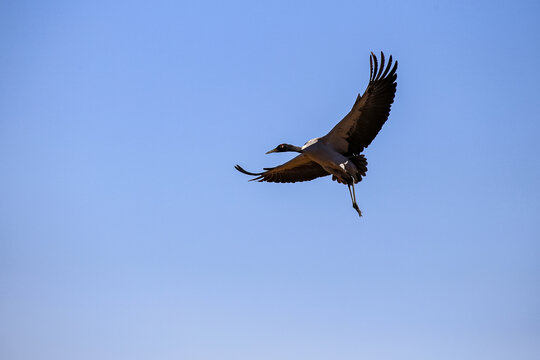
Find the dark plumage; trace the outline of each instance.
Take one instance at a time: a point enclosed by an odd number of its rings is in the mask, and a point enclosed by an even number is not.
[[[381,51],[381,61],[380,68],[376,57],[372,52],[370,59],[370,81],[363,95],[358,96],[350,112],[325,136],[310,140],[302,147],[286,144],[281,144],[269,152],[299,152],[300,154],[288,162],[273,168],[264,168],[264,172],[256,173],[248,172],[238,165],[234,166],[239,172],[256,177],[250,181],[285,183],[291,183],[311,180],[332,174],[332,179],[348,185],[354,207],[361,217],[355,198],[354,184],[358,183],[367,172],[367,160],[360,153],[370,145],[388,118],[395,94],[397,85],[396,80],[397,61],[392,65],[392,55],[386,65],[384,55]]]
[[[392,56],[390,56],[386,69],[384,69],[385,63],[384,55],[381,51],[381,65],[379,68],[376,56],[372,53],[370,59],[370,81],[367,88],[362,96],[358,95],[357,99],[351,110],[325,137],[329,142],[338,143],[342,146],[338,150],[343,152],[346,155],[353,155],[361,153],[364,149],[368,147],[376,136],[388,118],[395,94],[397,85],[396,81],[397,77],[396,71],[398,64],[397,60],[392,68]]]

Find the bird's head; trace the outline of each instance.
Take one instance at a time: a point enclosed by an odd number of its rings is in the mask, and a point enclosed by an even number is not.
[[[266,154],[268,154],[276,152],[301,152],[301,148],[298,147],[293,145],[287,144],[280,144],[275,148],[267,152]]]

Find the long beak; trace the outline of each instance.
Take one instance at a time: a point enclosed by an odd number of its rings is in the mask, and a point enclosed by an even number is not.
[[[277,152],[277,148],[273,149],[269,151],[265,153],[268,154],[272,153]]]

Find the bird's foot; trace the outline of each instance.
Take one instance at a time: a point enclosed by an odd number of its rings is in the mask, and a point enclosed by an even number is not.
[[[361,211],[356,203],[355,204],[354,202],[353,207],[357,212],[360,217],[362,217],[362,215]]]

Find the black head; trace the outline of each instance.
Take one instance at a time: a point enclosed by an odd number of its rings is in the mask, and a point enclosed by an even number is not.
[[[276,152],[301,152],[301,150],[300,148],[293,145],[287,144],[280,144],[275,148],[267,152],[266,154],[268,154]]]

